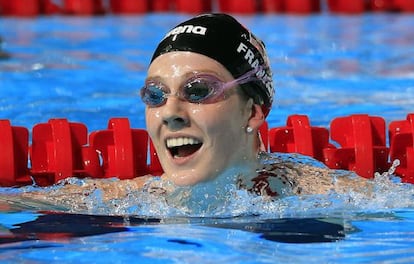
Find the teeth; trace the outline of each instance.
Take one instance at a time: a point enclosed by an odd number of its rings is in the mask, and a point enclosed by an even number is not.
[[[177,138],[173,138],[167,139],[166,143],[168,148],[177,147],[179,147],[185,145],[191,145],[198,144],[202,143],[198,140],[194,138],[184,137],[181,137]]]

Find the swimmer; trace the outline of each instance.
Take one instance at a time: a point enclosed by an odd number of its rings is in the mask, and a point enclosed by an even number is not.
[[[294,154],[271,154],[266,152],[259,131],[272,107],[274,96],[274,90],[270,65],[263,42],[256,37],[233,17],[225,14],[204,14],[190,19],[176,26],[167,33],[155,50],[149,66],[145,83],[140,91],[141,100],[146,104],[146,122],[147,130],[154,145],[164,172],[161,177],[146,176],[128,180],[117,181],[87,180],[81,186],[68,184],[57,193],[43,198],[71,204],[76,194],[85,194],[85,190],[93,191],[98,188],[103,191],[103,197],[107,200],[123,197],[136,190],[143,190],[165,197],[170,204],[197,203],[204,203],[206,208],[212,203],[217,202],[219,196],[225,195],[229,185],[247,190],[251,193],[275,198],[290,195],[325,194],[331,191],[344,192],[353,191],[364,191],[368,181],[350,172],[330,170],[324,165],[310,158]]]

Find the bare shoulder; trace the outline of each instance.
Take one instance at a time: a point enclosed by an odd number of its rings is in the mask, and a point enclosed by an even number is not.
[[[297,185],[297,190],[299,194],[326,194],[330,192],[342,193],[346,193],[351,191],[363,193],[367,191],[367,188],[371,185],[370,181],[357,175],[354,172],[342,170],[336,170],[328,168],[315,167],[308,165],[297,165],[297,171],[300,172],[291,176],[295,178]]]
[[[351,191],[366,192],[371,184],[369,180],[361,177],[350,171],[338,170],[334,170],[327,167],[322,163],[309,157],[297,154],[284,154],[276,153],[271,155],[272,161],[267,163],[266,168],[272,172],[272,174],[290,184],[291,193],[300,195],[315,194],[325,194],[332,191],[342,193]]]

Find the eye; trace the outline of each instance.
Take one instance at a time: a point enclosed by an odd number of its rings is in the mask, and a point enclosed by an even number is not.
[[[154,83],[150,82],[145,85],[141,90],[141,97],[144,102],[148,105],[153,106],[158,106],[164,103],[165,99],[166,92],[163,90],[161,85]]]
[[[207,99],[208,98],[216,92],[216,85],[213,81],[198,78],[198,79],[193,80],[186,84],[183,90],[185,96],[188,101],[195,103],[202,102],[202,101]]]

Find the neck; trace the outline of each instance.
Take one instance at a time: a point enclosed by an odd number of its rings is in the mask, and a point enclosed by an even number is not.
[[[250,179],[256,176],[256,171],[259,167],[260,163],[255,154],[254,159],[250,158],[236,163],[224,170],[213,180],[198,183],[192,186],[175,186],[173,190],[166,195],[166,199],[169,204],[180,209],[180,211],[193,215],[205,216],[219,213],[220,214],[224,214],[226,209],[226,205],[230,203],[232,198],[232,192],[237,189],[238,180],[241,177]]]

